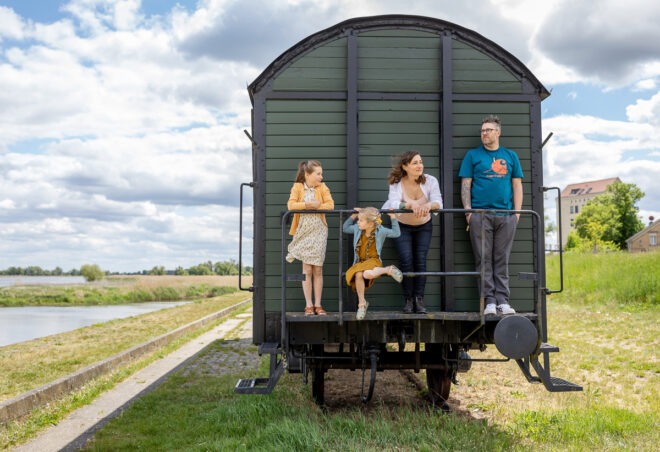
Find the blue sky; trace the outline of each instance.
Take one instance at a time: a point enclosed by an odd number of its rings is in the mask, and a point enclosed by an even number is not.
[[[544,184],[558,186],[616,176],[639,185],[646,194],[640,205],[645,224],[649,215],[660,216],[660,57],[660,3],[645,0],[592,2],[584,0],[535,2],[520,0],[410,0],[403,11],[399,0],[178,0],[56,0],[50,1],[0,0],[0,187],[0,267],[36,265],[69,269],[93,262],[110,271],[136,271],[163,264],[169,269],[237,257],[238,182],[251,180],[249,143],[241,130],[250,128],[250,102],[245,87],[278,55],[308,35],[352,17],[401,13],[435,17],[475,30],[505,48],[526,64],[553,94],[542,105],[544,135],[555,134],[544,150]],[[554,197],[546,201],[546,213],[554,220]]]

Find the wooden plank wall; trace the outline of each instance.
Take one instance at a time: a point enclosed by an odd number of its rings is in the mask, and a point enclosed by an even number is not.
[[[347,38],[341,38],[327,43],[322,46],[312,50],[297,60],[276,77],[273,83],[273,90],[294,91],[346,91],[346,70]]]
[[[266,311],[279,311],[281,296],[281,214],[287,210],[287,203],[300,160],[315,159],[320,161],[323,167],[324,181],[330,188],[336,208],[344,208],[346,199],[346,101],[322,100],[268,100],[266,107],[266,229],[266,289],[265,293]],[[328,249],[324,271],[324,297],[326,309],[337,310],[337,272],[338,255],[337,251],[338,217],[328,217],[329,231]],[[301,311],[305,306],[300,282],[289,282],[287,286],[287,297],[291,311]],[[302,273],[302,264],[298,261],[287,265],[287,273]],[[287,227],[287,240],[291,239]]]
[[[453,102],[453,154],[454,206],[458,208],[462,207],[460,196],[460,181],[458,174],[462,160],[468,150],[481,145],[479,134],[482,118],[490,114],[498,115],[502,121],[501,145],[515,151],[520,159],[523,172],[523,209],[531,209],[531,152],[530,129],[530,108],[527,102]],[[530,215],[521,217],[511,254],[510,269],[511,304],[517,309],[527,311],[533,310],[533,280],[518,280],[518,272],[533,272],[533,252],[532,221]],[[456,271],[474,271],[473,253],[466,228],[464,215],[456,215],[454,223],[454,238]],[[475,278],[467,277],[458,277],[456,281],[454,292],[456,311],[470,311],[478,309],[479,298]]]
[[[512,74],[498,62],[491,57],[468,45],[457,40],[452,41],[452,52],[453,92],[459,94],[492,93],[505,94],[522,92],[522,83]]]
[[[458,168],[467,150],[480,144],[479,133],[481,118],[489,114],[498,114],[503,120],[502,145],[517,151],[524,173],[525,209],[531,209],[530,111],[528,102],[453,102],[453,168],[440,169],[440,126],[439,101],[401,100],[363,100],[358,102],[359,158],[359,205],[380,207],[387,197],[388,187],[386,180],[393,156],[410,148],[421,151],[427,172],[439,178],[441,170],[454,179],[453,207],[461,207]],[[281,243],[280,215],[284,211],[299,160],[316,158],[323,164],[325,180],[332,192],[337,208],[351,208],[346,203],[346,102],[337,100],[271,100],[266,104],[266,291],[266,311],[280,311],[280,273]],[[358,38],[358,91],[392,93],[441,93],[442,38],[437,34],[411,29],[384,29],[359,33]],[[340,38],[311,50],[280,73],[273,81],[273,90],[298,91],[347,91],[347,38]],[[522,83],[497,61],[465,43],[453,40],[452,64],[454,93],[483,94],[522,93]],[[521,219],[513,250],[511,270],[512,304],[519,310],[533,310],[533,282],[517,280],[517,272],[531,272],[533,251],[531,218]],[[338,221],[337,216],[329,218],[330,231],[324,277],[324,307],[337,311]],[[402,303],[401,289],[387,277],[382,277],[367,294],[373,309],[399,309]],[[473,271],[473,258],[462,215],[456,215],[454,232],[455,251],[456,271]],[[456,310],[473,311],[479,309],[475,278],[457,278],[454,293]],[[428,271],[440,271],[440,239],[439,217],[434,217],[434,235],[428,261]],[[428,278],[426,294],[427,305],[433,309],[440,306],[441,278]],[[291,310],[301,311],[305,304],[299,283],[288,283],[287,296]],[[392,242],[387,240],[383,255],[386,265],[397,261]],[[287,273],[301,273],[301,263],[287,264]],[[345,268],[349,265],[351,240],[346,240]]]
[[[390,171],[393,156],[412,149],[419,151],[425,165],[425,171],[439,179],[439,103],[434,101],[420,101],[364,100],[359,103],[360,161],[359,179],[360,189],[359,194],[360,206],[372,206],[380,208],[387,199],[389,188],[387,177]],[[367,292],[368,299],[375,310],[400,310],[403,305],[403,294],[401,286],[388,277],[381,277]],[[440,238],[439,217],[434,217],[434,234],[427,262],[427,271],[440,271]],[[426,288],[425,299],[429,308],[440,309],[441,293],[440,278],[428,278]],[[397,256],[392,239],[386,239],[382,254],[384,265],[397,264]],[[389,219],[383,216],[384,224],[389,225]]]
[[[395,92],[438,92],[441,87],[441,37],[435,34],[421,31],[409,30],[385,29],[360,33],[358,37],[358,91]]]

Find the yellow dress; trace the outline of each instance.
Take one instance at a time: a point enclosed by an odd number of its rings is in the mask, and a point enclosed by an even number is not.
[[[382,266],[382,263],[378,256],[378,253],[376,248],[375,239],[369,241],[362,230],[357,250],[359,261],[351,266],[346,273],[346,283],[356,292],[355,281],[355,275],[357,272],[369,270]],[[369,288],[377,278],[372,279],[365,279],[365,290]],[[369,245],[369,249],[367,251],[367,245]]]

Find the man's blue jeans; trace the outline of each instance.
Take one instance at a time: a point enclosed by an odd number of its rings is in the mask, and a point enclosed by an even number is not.
[[[401,235],[393,240],[398,254],[399,267],[402,272],[426,272],[426,261],[433,230],[432,219],[426,223],[416,226],[412,226],[401,223],[399,223]],[[405,297],[423,297],[426,280],[425,276],[412,278],[408,277],[404,277],[402,284]]]

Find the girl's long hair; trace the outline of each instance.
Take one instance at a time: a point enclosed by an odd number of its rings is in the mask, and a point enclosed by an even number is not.
[[[408,165],[412,160],[416,156],[421,154],[415,150],[411,150],[397,156],[393,160],[392,169],[388,177],[388,183],[391,185],[400,182],[403,177],[407,174],[403,168],[403,165]],[[426,182],[425,174],[421,174],[416,181],[417,183],[422,184]]]
[[[310,174],[314,172],[317,167],[321,167],[321,162],[314,160],[308,160],[299,162],[298,170],[295,181],[297,183],[305,183],[305,174]]]

